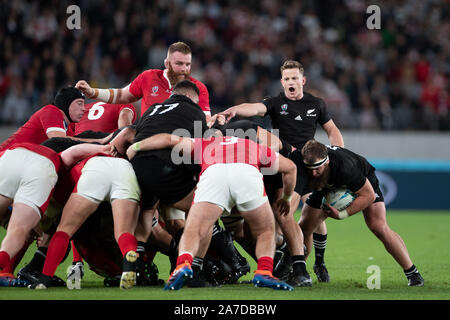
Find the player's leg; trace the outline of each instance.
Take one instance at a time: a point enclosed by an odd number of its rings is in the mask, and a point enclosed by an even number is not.
[[[165,227],[168,232],[179,241],[183,229],[185,225],[185,219],[186,213],[182,210],[173,207],[161,206],[161,215],[165,223]],[[191,206],[182,199],[182,200],[177,203],[177,205],[181,205],[183,207],[187,207]],[[190,198],[189,197],[193,195],[189,194],[186,202],[188,202]]]
[[[274,212],[276,220],[279,224],[283,232],[284,237],[291,254],[292,269],[292,273],[290,277],[290,284],[298,286],[311,286],[311,279],[306,269],[305,257],[303,244],[304,240],[303,232],[294,217],[294,215],[298,207],[300,200],[300,196],[298,193],[294,192],[290,205],[290,212],[286,215],[282,215],[275,211]]]
[[[193,204],[186,220],[186,225],[179,244],[179,254],[177,260],[177,266],[171,275],[164,289],[167,290],[177,290],[181,288],[186,277],[192,277],[193,273],[191,267],[194,256],[201,254],[205,254],[209,243],[206,243],[212,233],[212,227],[222,213],[223,209],[217,205],[207,202],[198,202]]]
[[[28,238],[30,231],[40,222],[40,213],[37,212],[38,208],[34,207],[34,208],[22,203],[14,203],[6,234],[2,242],[0,252],[0,269],[3,269],[10,261],[21,249]],[[6,197],[0,196],[2,198],[0,201],[4,204],[8,202]]]
[[[118,244],[123,257],[123,264],[122,275],[120,284],[120,288],[125,289],[132,288],[136,282],[136,275],[137,245],[137,241],[134,235],[138,219],[139,207],[138,203],[134,200],[122,199],[116,199],[111,202],[114,224],[114,233],[116,241]]]
[[[423,279],[415,266],[410,259],[406,246],[401,237],[388,226],[386,218],[386,211],[384,202],[374,202],[367,208],[363,210],[363,212],[366,223],[369,228],[384,245],[386,249],[393,257],[402,268],[408,279],[408,285],[413,286],[422,286],[424,282]]]
[[[68,247],[70,239],[91,214],[98,208],[99,202],[92,199],[89,199],[76,193],[72,193],[63,210],[60,222],[54,235],[53,235],[48,248],[47,254],[41,276],[40,277],[38,283],[34,284],[32,288],[39,289],[45,289],[52,285],[52,278],[54,275],[57,268],[63,259]]]
[[[319,282],[329,282],[330,278],[324,260],[325,253],[327,241],[327,229],[325,221],[322,221],[314,231],[311,238],[310,236],[307,240],[305,237],[305,243],[308,242],[308,244],[311,248],[311,240],[314,247],[315,259],[313,270],[316,275]],[[307,199],[311,193],[308,193],[302,196],[302,201],[304,205]]]
[[[246,211],[239,207],[242,216],[248,224],[252,234],[256,240],[256,246],[255,253],[257,260],[257,268],[253,279],[253,283],[255,286],[266,287],[283,290],[294,290],[291,286],[273,277],[273,259],[276,245],[275,242],[275,222],[273,213],[268,200],[261,205],[254,209]]]

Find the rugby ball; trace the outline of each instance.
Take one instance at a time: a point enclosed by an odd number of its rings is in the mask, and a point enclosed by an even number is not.
[[[343,210],[349,206],[357,196],[354,193],[349,190],[344,188],[339,188],[341,189],[336,189],[331,191],[326,194],[321,203],[325,203],[335,208],[339,211]]]

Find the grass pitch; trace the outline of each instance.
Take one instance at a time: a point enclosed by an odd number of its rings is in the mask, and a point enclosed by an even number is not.
[[[425,280],[425,287],[409,288],[403,271],[385,250],[381,242],[368,230],[361,213],[342,221],[327,219],[328,241],[325,260],[331,279],[331,283],[318,283],[312,270],[313,254],[307,261],[309,271],[313,279],[313,286],[309,288],[296,288],[291,293],[262,288],[255,288],[250,284],[226,285],[216,288],[184,289],[170,292],[163,291],[162,286],[148,287],[138,287],[125,291],[118,288],[104,288],[102,278],[93,272],[85,265],[86,273],[83,279],[81,290],[69,290],[65,288],[53,288],[43,291],[36,291],[25,288],[10,288],[0,287],[0,300],[450,300],[450,251],[448,245],[450,238],[448,231],[450,224],[450,211],[411,211],[389,210],[388,215],[388,223],[394,231],[400,234],[406,244],[413,262],[418,268]],[[380,271],[380,289],[368,289],[367,282],[372,273],[367,273],[369,266],[377,266]],[[162,280],[167,280],[169,268],[168,257],[158,253],[155,259]],[[57,275],[65,280],[65,270],[71,262],[71,254],[57,270]],[[36,247],[32,244],[15,272],[31,259]],[[257,264],[247,256],[253,271],[240,279],[244,281],[251,280]],[[5,230],[1,229],[0,238],[3,239]],[[245,255],[244,251],[239,247],[240,251]]]

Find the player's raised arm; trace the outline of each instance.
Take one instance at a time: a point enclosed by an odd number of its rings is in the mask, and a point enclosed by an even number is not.
[[[127,87],[117,89],[113,88],[108,89],[92,88],[90,86],[85,80],[79,80],[75,86],[85,94],[87,98],[93,99],[101,101],[108,103],[117,104],[122,104],[131,103],[137,101],[140,97],[135,97],[129,90],[130,85],[126,86]]]
[[[329,121],[325,123],[322,127],[327,134],[329,140],[331,145],[335,146],[344,147],[344,142],[343,137],[340,131],[336,125],[333,120],[329,120]]]
[[[219,114],[225,117],[225,121],[227,124],[230,120],[236,116],[244,117],[245,118],[255,116],[264,116],[267,111],[267,107],[262,103],[257,102],[259,103],[245,103],[241,104],[231,107],[224,111],[220,113]]]

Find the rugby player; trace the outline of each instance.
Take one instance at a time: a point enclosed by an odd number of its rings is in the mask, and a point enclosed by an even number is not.
[[[310,140],[304,146],[301,151],[302,158],[308,174],[308,184],[313,191],[306,201],[300,221],[300,225],[305,236],[309,236],[319,224],[329,217],[340,220],[344,219],[362,211],[367,226],[384,245],[386,249],[403,269],[409,286],[424,286],[424,280],[411,260],[406,246],[401,237],[388,226],[386,218],[386,212],[383,195],[380,189],[378,180],[375,174],[375,168],[363,157],[347,149],[338,147],[327,147],[318,141]],[[322,206],[322,199],[327,192],[339,187],[344,187],[355,193],[357,197],[346,209],[339,211],[335,208],[327,205]]]
[[[141,115],[142,117],[148,108],[156,103],[161,103],[169,98],[176,83],[182,80],[189,80],[196,84],[199,89],[199,105],[204,112],[208,120],[211,115],[209,101],[209,94],[205,85],[198,80],[190,76],[192,61],[192,53],[191,48],[185,43],[181,42],[177,42],[169,45],[167,56],[164,62],[165,70],[154,69],[150,69],[143,72],[128,85],[126,87],[118,89],[107,89],[91,88],[85,80],[81,80],[77,82],[76,87],[83,91],[86,97],[109,103],[124,104],[135,102],[142,98],[141,105]]]
[[[291,205],[291,211],[289,215],[283,216],[276,214],[277,221],[281,228],[291,255],[293,273],[290,280],[292,284],[310,286],[310,278],[305,266],[303,242],[308,243],[311,239],[304,239],[298,224],[294,220],[294,214],[298,207],[300,200],[304,203],[310,191],[303,183],[305,179],[301,176],[305,170],[300,169],[301,163],[297,160],[296,150],[292,151],[292,146],[299,151],[304,143],[314,137],[318,123],[325,130],[332,145],[344,146],[342,135],[329,115],[325,102],[309,93],[304,91],[306,80],[303,66],[297,61],[288,60],[280,67],[283,90],[278,96],[267,98],[257,103],[245,103],[231,107],[220,114],[224,116],[227,122],[236,116],[245,117],[262,116],[269,115],[272,121],[273,128],[278,129],[280,137],[284,145],[285,153],[298,167],[297,184]],[[326,225],[322,224],[314,235],[316,258],[314,269],[319,282],[329,282],[329,276],[324,261],[324,255],[327,236]],[[279,175],[272,177],[266,177],[265,181],[267,186],[275,190],[267,190],[271,194],[277,192],[274,197],[279,197],[280,191],[275,189],[281,186]],[[285,246],[284,241],[278,248]]]
[[[250,140],[230,136],[206,139],[190,139],[168,134],[159,134],[141,141],[139,147],[143,150],[154,150],[177,146],[183,151],[183,156],[188,155],[188,160],[193,157],[194,162],[201,164],[201,172],[192,206],[187,217],[186,226],[179,244],[179,254],[176,268],[165,286],[165,290],[176,290],[182,287],[186,277],[192,277],[193,273],[191,267],[194,256],[204,256],[204,248],[208,247],[212,234],[213,225],[220,217],[223,212],[229,214],[234,205],[248,224],[256,240],[256,254],[258,265],[253,281],[256,286],[285,290],[293,290],[291,286],[273,277],[273,256],[275,248],[275,224],[273,214],[265,193],[260,168],[269,167],[273,170],[283,173],[284,195],[276,204],[280,212],[289,212],[289,201],[294,189],[296,176],[296,169],[293,162]],[[134,146],[130,146],[129,153],[133,154]]]
[[[75,187],[63,209],[61,220],[55,233],[52,237],[42,272],[38,282],[31,287],[37,289],[45,289],[52,286],[52,278],[66,251],[70,239],[89,216],[95,212],[101,202],[106,201],[111,202],[114,224],[114,235],[123,256],[123,266],[120,286],[124,289],[129,289],[135,285],[136,277],[137,242],[134,236],[139,211],[140,191],[135,174],[128,160],[112,157],[108,154],[99,153],[77,164],[71,171],[70,175],[73,180]]]

